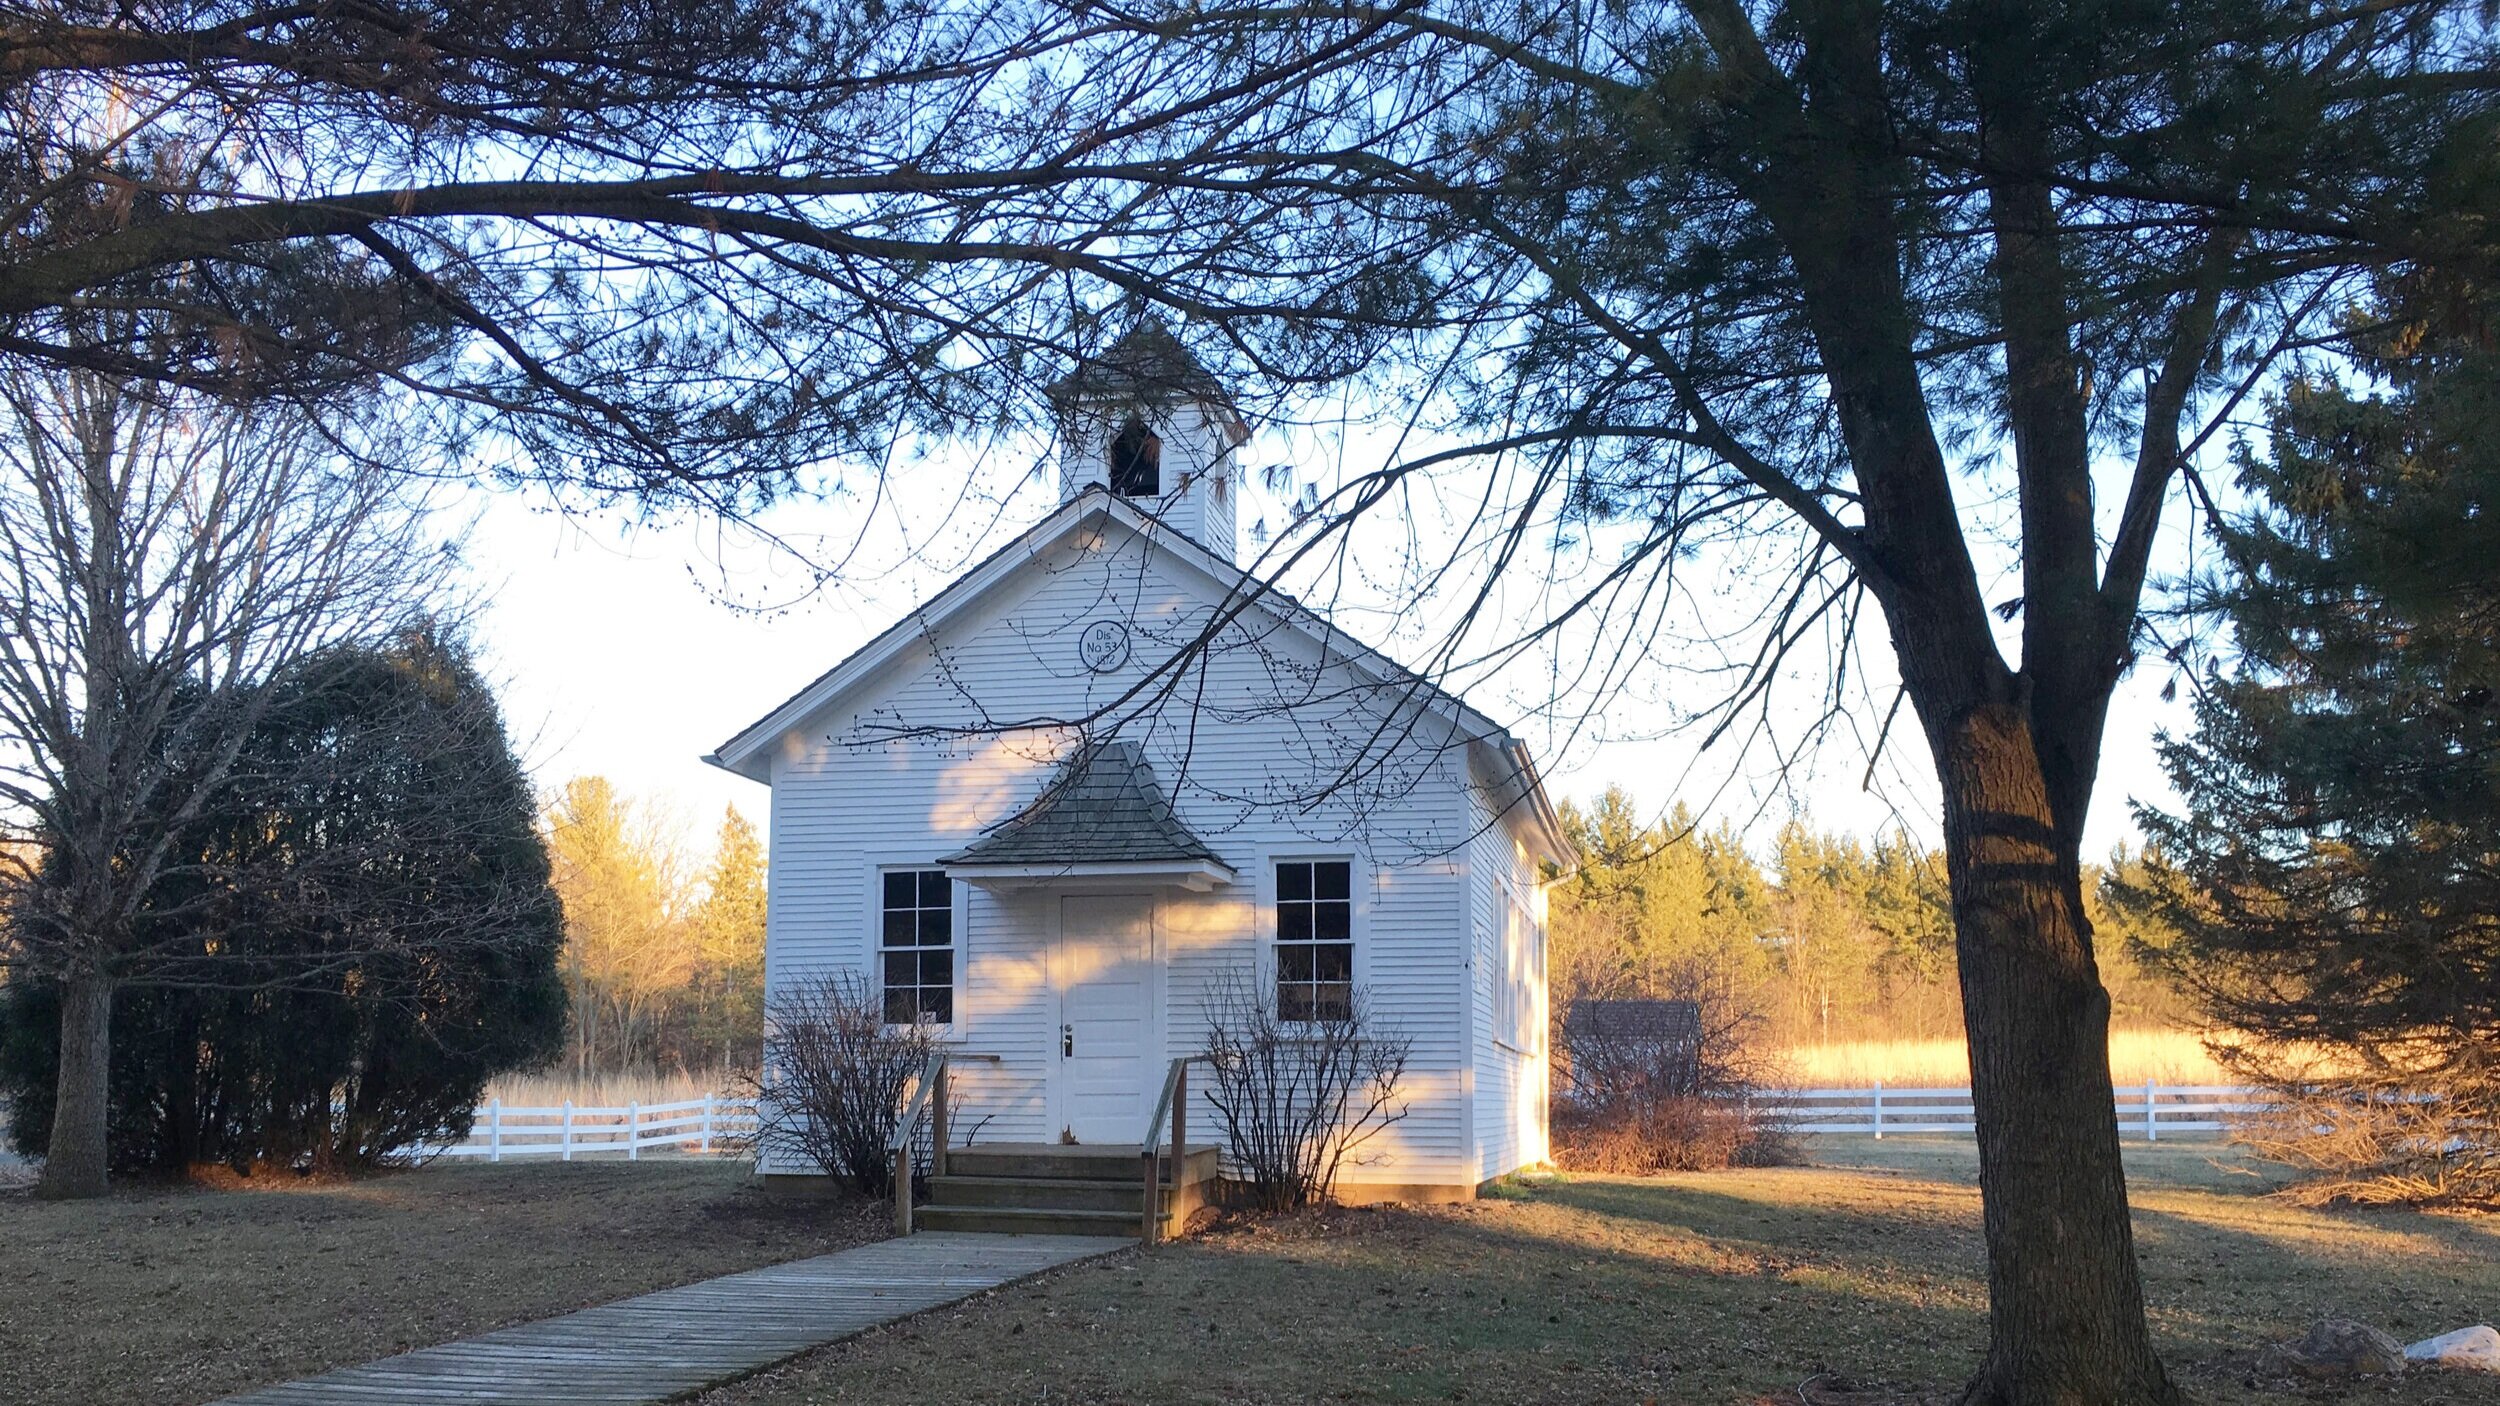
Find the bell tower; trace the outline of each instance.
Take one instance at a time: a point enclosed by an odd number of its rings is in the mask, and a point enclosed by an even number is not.
[[[1238,563],[1239,449],[1250,433],[1225,391],[1160,321],[1144,320],[1097,358],[1087,360],[1047,389],[1059,412],[1062,502],[1097,486],[1132,503],[1228,562]]]

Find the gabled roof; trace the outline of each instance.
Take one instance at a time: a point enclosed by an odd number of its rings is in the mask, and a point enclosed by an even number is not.
[[[1524,744],[1464,700],[1347,635],[1315,611],[1101,485],[1091,485],[1015,539],[956,578],[940,592],[702,759],[753,780],[770,782],[771,744],[873,677],[923,637],[1000,591],[1024,567],[1080,532],[1113,523],[1145,539],[1229,592],[1234,590],[1316,641],[1333,663],[1348,666],[1450,722],[1464,740],[1499,756],[1508,767],[1503,779],[1512,796],[1505,804],[1525,804],[1553,862],[1568,870],[1576,862],[1573,850]]]
[[[1180,820],[1136,742],[1114,739],[1083,743],[1063,763],[1026,809],[990,828],[980,839],[937,862],[950,866],[1010,866],[1118,864],[1196,861],[1221,864],[1215,853]]]

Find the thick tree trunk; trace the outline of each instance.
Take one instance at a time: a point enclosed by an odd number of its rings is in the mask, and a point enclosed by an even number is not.
[[[2099,980],[2083,906],[2078,837],[2060,832],[2024,712],[2003,702],[1981,705],[1935,732],[1977,1122],[1989,1265],[1991,1340],[1988,1355],[1965,1398],[1969,1406],[2168,1406],[2183,1399],[2153,1350],[2147,1325],[2121,1162],[2107,1054],[2108,997]]]
[[[64,981],[61,999],[61,1036],[53,1126],[36,1195],[49,1199],[70,1199],[103,1196],[109,1188],[107,1149],[109,1089],[110,1019],[113,991],[110,981],[92,974]]]

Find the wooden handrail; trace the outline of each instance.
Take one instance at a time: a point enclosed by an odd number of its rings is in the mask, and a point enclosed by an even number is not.
[[[911,1150],[923,1115],[934,1109],[932,1123],[941,1151],[933,1155],[933,1174],[940,1173],[944,1132],[947,1052],[942,1048],[930,1052],[917,1086],[905,1106],[888,1141],[888,1150],[892,1157],[895,1204],[895,1234],[905,1237],[913,1233],[912,1179]]]
[[[1167,1112],[1171,1121],[1175,1190],[1187,1174],[1187,1066],[1206,1061],[1207,1056],[1200,1054],[1172,1059],[1159,1095],[1147,1123],[1141,1146],[1143,1177],[1142,1240],[1150,1245],[1159,1240],[1162,1217],[1161,1196],[1163,1177],[1159,1139]]]
[[[941,1046],[933,1050],[887,1144],[894,1161],[895,1223],[897,1235],[913,1234],[910,1155],[923,1112],[927,1114],[932,1136],[931,1176],[945,1176],[949,1135],[948,1075],[952,1059],[976,1060],[994,1064],[1003,1062],[997,1054],[958,1053]]]

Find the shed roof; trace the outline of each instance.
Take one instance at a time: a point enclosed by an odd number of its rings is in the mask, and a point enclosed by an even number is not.
[[[980,839],[938,862],[948,865],[985,866],[1083,865],[1193,861],[1221,864],[1214,852],[1179,819],[1136,743],[1108,738],[1081,744],[1022,811],[990,828]]]
[[[1700,1034],[1699,1003],[1689,1000],[1657,999],[1581,999],[1572,1003],[1565,1017],[1566,1037],[1682,1043],[1697,1040]]]

